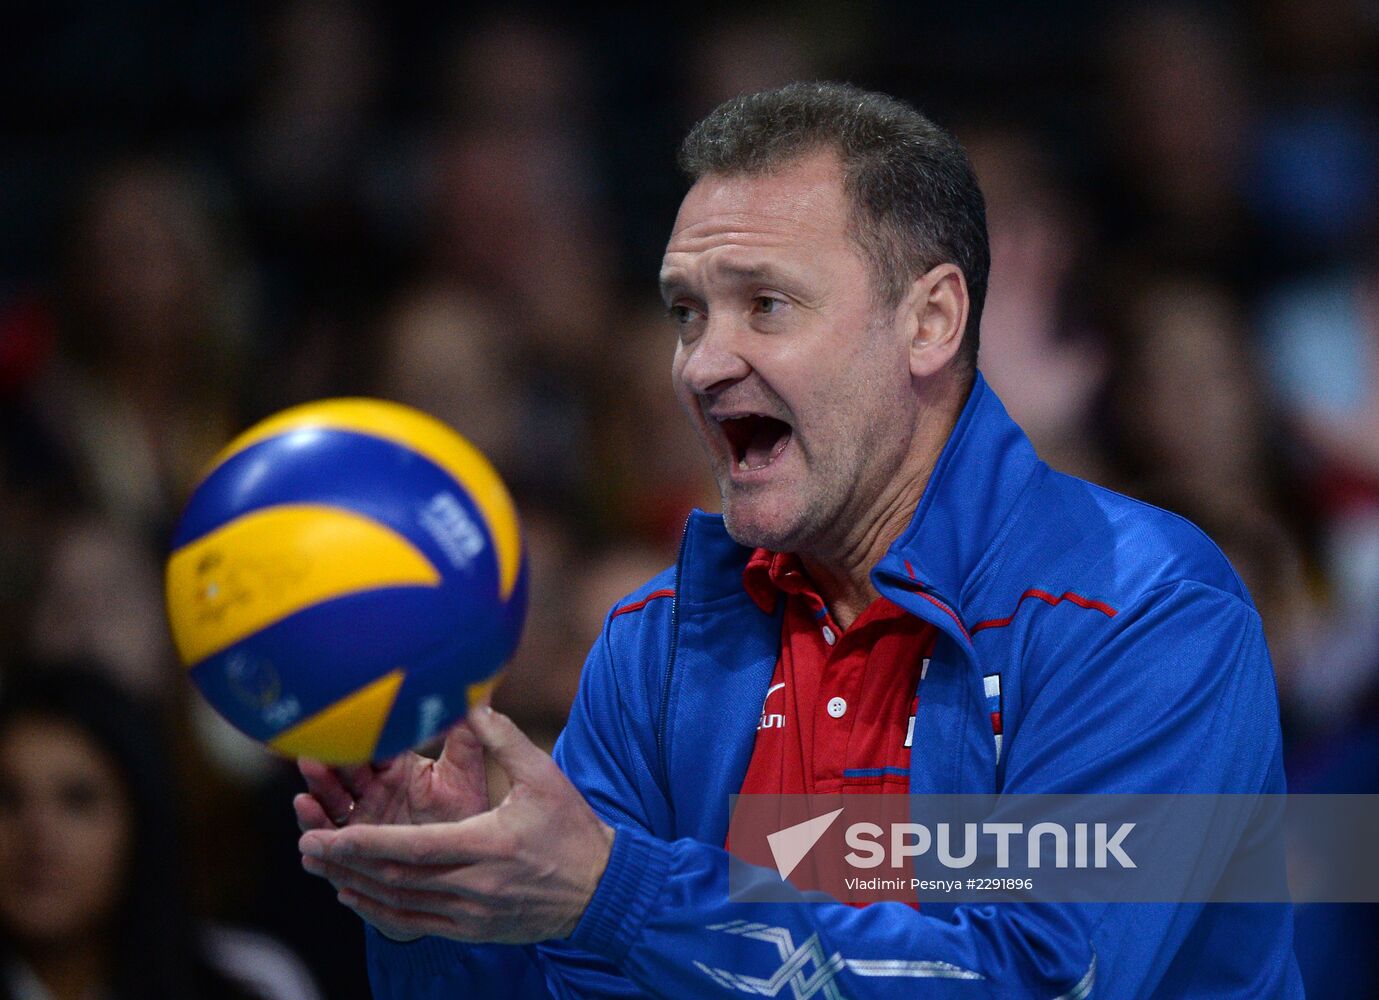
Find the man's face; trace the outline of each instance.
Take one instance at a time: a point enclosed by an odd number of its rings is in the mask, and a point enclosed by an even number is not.
[[[908,362],[909,343],[895,311],[875,307],[868,265],[848,234],[849,208],[838,160],[832,152],[806,155],[773,173],[756,176],[705,176],[685,196],[667,248],[661,275],[663,293],[679,334],[672,374],[676,392],[706,447],[719,487],[728,531],[741,544],[824,556],[864,523],[906,455],[914,425],[915,405]]]

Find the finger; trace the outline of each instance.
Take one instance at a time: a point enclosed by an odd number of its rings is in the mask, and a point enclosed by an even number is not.
[[[303,866],[311,873],[327,879],[338,891],[347,889],[392,909],[445,915],[458,905],[471,905],[467,901],[442,891],[428,891],[397,883],[408,875],[395,869],[390,870],[391,879],[387,880],[372,877],[367,873],[356,868],[330,863],[307,857],[303,859]]]
[[[338,900],[388,936],[398,939],[434,935],[457,938],[457,929],[451,921],[435,914],[395,910],[350,890],[340,890],[337,895]]]
[[[538,783],[551,777],[551,770],[558,770],[549,755],[532,743],[510,718],[484,705],[476,709],[468,719],[471,730],[512,780],[513,784],[524,783]]]
[[[347,822],[357,796],[348,789],[341,779],[340,772],[318,761],[302,757],[298,762],[298,769],[306,781],[309,793],[319,801],[327,817],[336,825],[342,825]]]
[[[383,859],[354,857],[331,861],[303,854],[302,863],[306,871],[328,879],[339,888],[339,879],[348,873],[350,880],[362,879],[364,883],[354,886],[367,894],[369,884],[452,897],[460,896],[472,899],[485,899],[493,894],[493,871],[480,864],[447,864],[435,865],[415,864]]]
[[[341,784],[346,788],[354,799],[360,799],[365,795],[377,772],[371,764],[361,764],[338,767],[335,771]]]
[[[399,826],[362,824],[339,830],[308,830],[298,841],[302,854],[334,862],[377,861],[396,861],[412,865],[445,865],[468,864],[494,856],[511,849],[507,837],[499,834],[493,813],[484,813],[459,822]]]
[[[332,829],[335,825],[326,813],[319,800],[310,794],[300,793],[293,798],[293,806],[301,832],[314,829]]]
[[[307,781],[310,789],[315,793],[314,783],[332,792],[341,789],[354,799],[361,798],[374,779],[378,769],[371,764],[348,765],[333,767],[309,758],[299,758],[298,763],[299,770]]]
[[[329,880],[327,873],[328,869],[327,863],[319,859],[303,855],[301,861],[303,869],[310,874]],[[340,887],[334,886],[338,891]]]
[[[327,864],[319,859],[303,856],[301,860],[303,869],[310,874],[330,881],[327,871]],[[332,883],[332,887],[338,892],[341,887]]]
[[[440,761],[453,766],[463,772],[478,771],[483,772],[483,745],[466,719],[452,727],[447,733],[440,757]]]

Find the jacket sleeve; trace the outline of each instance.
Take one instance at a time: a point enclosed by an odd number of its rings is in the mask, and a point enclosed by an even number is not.
[[[550,996],[723,997],[742,994],[872,998],[928,997],[1079,998],[1145,996],[1160,982],[1197,915],[1191,906],[960,905],[947,920],[889,902],[858,909],[835,902],[742,903],[728,899],[728,855],[722,848],[686,839],[668,842],[653,835],[666,802],[651,769],[650,723],[630,724],[604,637],[594,650],[557,758],[597,811],[617,829],[608,867],[572,938],[522,952],[543,971]],[[1181,583],[1120,612],[1094,641],[1075,628],[1066,641],[1032,641],[1026,656],[1066,657],[1044,673],[1006,747],[1006,792],[1069,792],[1279,791],[1277,700],[1257,614],[1239,598],[1208,587]],[[448,946],[448,979],[412,979],[377,996],[539,996],[487,979],[486,956],[516,950]],[[1260,971],[1240,996],[1283,996],[1282,971]],[[395,972],[395,959],[371,953],[371,971],[380,964]]]
[[[370,927],[366,935],[369,981],[377,1000],[425,1000],[541,998],[595,998],[639,997],[645,994],[603,958],[559,941],[534,946],[470,945],[432,936],[404,944],[391,941]],[[555,748],[553,758],[604,820],[616,828],[626,854],[628,830],[644,833],[667,818],[668,805],[648,763],[648,727],[631,728],[610,653],[610,616],[587,658],[571,717]],[[600,885],[622,886],[627,877],[625,865],[615,870],[611,864]]]
[[[1044,664],[1045,682],[1034,692],[1016,733],[1009,736],[1005,791],[1051,793],[1280,794],[1286,793],[1276,687],[1259,615],[1247,599],[1199,582],[1183,581],[1159,587],[1119,613],[1086,655],[1086,640],[1050,630],[1032,647]],[[1191,981],[1197,996],[1262,997],[1302,996],[1292,946],[1292,919],[1289,904],[1108,904],[1076,908],[1098,960],[1098,996],[1150,996],[1161,983]],[[1239,829],[1232,843],[1244,851],[1265,850],[1281,873],[1284,862],[1279,842],[1243,840]],[[1197,856],[1218,868],[1227,854],[1219,840]],[[1180,949],[1190,934],[1208,952],[1193,956]]]
[[[1040,904],[956,907],[947,920],[890,902],[859,909],[835,902],[746,903],[729,901],[727,852],[689,839],[665,842],[634,822],[619,823],[608,870],[568,946],[599,957],[649,996],[671,998],[744,994],[846,996],[851,998],[952,997],[1084,998],[1147,996],[1154,993],[1200,913],[1201,906]],[[1244,600],[1210,587],[1184,582],[1154,592],[1091,635],[1074,619],[1052,620],[1066,638],[1032,639],[1024,656],[1066,656],[1044,670],[1007,747],[1005,790],[1012,793],[1069,792],[1281,791],[1278,720],[1272,673],[1257,614]],[[1239,982],[1193,995],[1270,997],[1288,995],[1290,962],[1252,963],[1244,960]],[[582,752],[601,752],[600,726],[585,717],[578,738]],[[1288,920],[1265,920],[1279,954],[1292,954]]]

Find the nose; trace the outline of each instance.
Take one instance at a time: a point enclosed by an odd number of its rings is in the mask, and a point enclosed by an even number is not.
[[[698,395],[712,395],[747,377],[752,368],[742,353],[741,334],[729,321],[709,317],[701,335],[680,348],[685,354],[680,370],[680,379],[688,389]]]

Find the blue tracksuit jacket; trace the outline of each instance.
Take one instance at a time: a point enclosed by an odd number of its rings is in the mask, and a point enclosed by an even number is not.
[[[748,552],[728,538],[720,518],[696,512],[687,523],[678,564],[631,595],[611,613],[584,667],[579,696],[555,752],[557,762],[616,834],[608,869],[571,939],[528,947],[464,945],[434,938],[398,945],[369,930],[369,973],[377,997],[726,997],[751,993],[820,998],[1300,997],[1288,905],[966,905],[877,903],[861,909],[837,903],[734,903],[727,894],[729,795],[738,791],[752,751],[759,714],[778,654],[781,622],[752,603],[740,581]],[[1050,470],[979,376],[909,527],[872,571],[879,592],[940,630],[919,704],[910,776],[912,793],[1283,792],[1276,691],[1258,613],[1224,556],[1197,528],[1176,516]],[[1001,674],[1004,741],[998,754],[984,693],[983,676]],[[981,978],[942,978],[938,962],[976,972]]]

